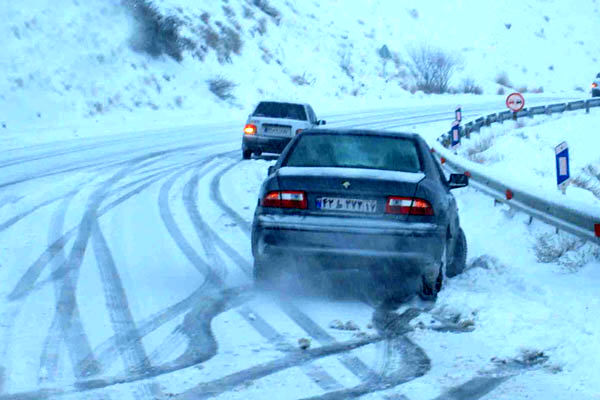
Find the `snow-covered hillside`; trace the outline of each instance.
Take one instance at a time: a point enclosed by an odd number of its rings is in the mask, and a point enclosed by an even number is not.
[[[120,129],[124,121],[137,121],[140,127],[183,125],[207,120],[238,120],[247,114],[250,105],[263,98],[308,100],[321,112],[344,108],[376,108],[384,105],[431,101],[431,96],[409,93],[414,90],[408,53],[425,45],[442,49],[459,61],[449,86],[460,91],[467,77],[487,95],[496,97],[503,83],[514,88],[583,96],[597,70],[597,58],[600,51],[597,3],[535,0],[500,2],[434,0],[407,4],[392,0],[362,1],[225,0],[221,1],[164,0],[76,1],[28,0],[26,6],[20,2],[8,2],[0,8],[0,32],[3,42],[0,65],[0,135],[27,141],[44,133],[37,129],[71,128],[60,130],[60,137],[87,136]],[[154,57],[144,49],[155,55],[172,47],[180,49],[180,61],[165,54]],[[224,82],[220,99],[209,87]],[[144,11],[145,4],[153,7],[155,14]],[[380,51],[385,44],[390,53]],[[160,35],[152,35],[159,27]]]

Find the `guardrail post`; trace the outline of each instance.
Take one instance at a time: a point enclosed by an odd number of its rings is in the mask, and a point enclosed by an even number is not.
[[[512,119],[515,121],[517,121],[517,112],[513,112]]]
[[[586,114],[589,114],[590,110],[590,107],[589,100],[586,100],[585,103]]]

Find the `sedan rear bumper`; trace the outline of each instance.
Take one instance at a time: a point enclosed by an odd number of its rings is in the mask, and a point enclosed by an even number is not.
[[[242,150],[244,151],[249,150],[253,152],[281,153],[283,150],[291,140],[291,137],[270,137],[255,135],[243,135]]]
[[[253,252],[255,257],[264,258],[287,258],[299,262],[312,264],[314,260],[325,269],[346,269],[364,266],[393,268],[404,274],[422,274],[439,265],[446,231],[431,223],[409,223],[398,221],[386,221],[361,218],[350,218],[310,216],[263,215],[256,218],[253,228]]]

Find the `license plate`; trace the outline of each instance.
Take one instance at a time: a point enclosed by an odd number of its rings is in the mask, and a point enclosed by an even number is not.
[[[323,197],[317,199],[316,204],[318,209],[324,210],[341,211],[368,213],[375,213],[377,210],[377,200],[353,199],[343,198]]]
[[[265,126],[264,128],[264,132],[266,135],[283,136],[290,136],[291,130],[290,128],[286,127],[269,126]]]

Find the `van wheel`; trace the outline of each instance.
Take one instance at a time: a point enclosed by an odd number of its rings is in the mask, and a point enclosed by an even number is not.
[[[251,158],[252,154],[252,151],[248,150],[243,150],[242,154],[243,158],[243,159],[247,160]]]

